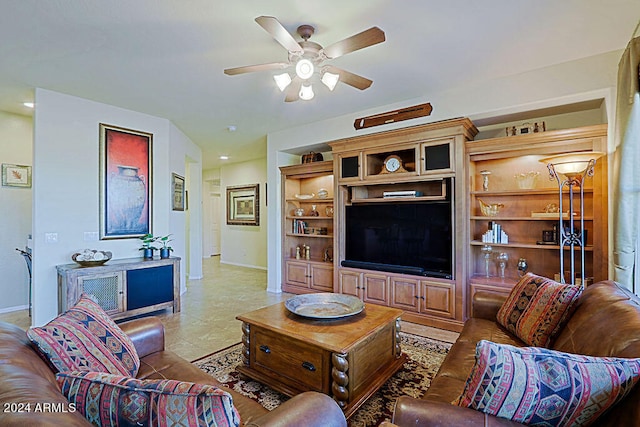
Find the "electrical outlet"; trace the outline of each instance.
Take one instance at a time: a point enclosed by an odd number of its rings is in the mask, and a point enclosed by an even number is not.
[[[58,243],[58,233],[45,233],[45,243],[50,244]]]

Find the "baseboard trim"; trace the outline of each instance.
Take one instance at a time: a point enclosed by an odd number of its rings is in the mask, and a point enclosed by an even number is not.
[[[223,264],[231,265],[235,266],[249,268],[263,270],[265,270],[266,272],[267,268],[265,267],[258,266],[252,265],[248,265],[239,263],[235,263],[226,261],[223,261],[221,258],[220,263]]]
[[[26,310],[30,307],[27,305],[22,305],[20,306],[16,306],[4,308],[0,309],[0,314],[3,314],[17,311]]]

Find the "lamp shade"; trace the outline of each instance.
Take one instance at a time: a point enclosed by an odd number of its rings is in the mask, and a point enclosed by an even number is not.
[[[540,159],[540,162],[553,165],[555,172],[564,175],[569,178],[582,177],[589,167],[590,163],[606,154],[602,152],[576,152],[547,157]]]
[[[328,72],[324,72],[321,79],[322,83],[332,91],[333,91],[339,80],[340,75]]]
[[[292,81],[290,75],[287,73],[283,73],[281,74],[275,75],[273,76],[276,83],[280,91],[285,91],[284,90],[291,82]]]
[[[309,100],[313,99],[314,95],[314,93],[311,85],[302,85],[300,89],[299,95],[300,99],[305,100]]]

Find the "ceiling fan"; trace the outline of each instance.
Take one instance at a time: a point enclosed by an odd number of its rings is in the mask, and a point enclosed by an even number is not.
[[[337,42],[325,48],[318,44],[309,40],[315,31],[314,27],[307,25],[302,25],[297,28],[297,34],[303,39],[298,43],[276,18],[269,16],[260,16],[254,20],[288,51],[288,62],[276,62],[225,69],[224,73],[228,75],[234,75],[267,70],[283,70],[290,67],[295,67],[295,74],[293,78],[286,72],[273,76],[281,91],[285,91],[285,102],[291,102],[299,99],[308,100],[313,98],[312,84],[309,80],[315,73],[318,67],[322,82],[332,91],[339,81],[361,90],[369,88],[373,81],[361,76],[331,65],[321,65],[326,61],[385,41],[385,33],[377,27],[372,27],[364,31]]]

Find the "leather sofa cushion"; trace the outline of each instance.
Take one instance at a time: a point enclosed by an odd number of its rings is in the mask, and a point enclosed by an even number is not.
[[[445,358],[436,377],[432,381],[430,386],[423,398],[427,400],[442,402],[448,404],[458,398],[464,389],[468,377],[475,363],[475,350],[477,342],[483,339],[487,339],[496,342],[518,346],[524,346],[523,342],[508,332],[494,321],[484,319],[470,318],[466,322],[456,342],[452,347]]]
[[[218,387],[173,380],[140,380],[124,376],[87,371],[57,373],[56,378],[62,393],[75,407],[82,414],[93,424],[99,426],[124,425],[168,425],[190,427],[215,425],[219,427],[232,426],[237,427],[240,423],[240,418],[233,404],[231,395]]]
[[[99,305],[91,300],[87,295],[83,294],[78,302],[72,307],[42,327],[33,327],[28,330],[27,335],[45,358],[58,372],[78,370],[96,371],[129,376],[133,376],[137,374],[140,363],[134,344],[131,340],[104,311]]]

